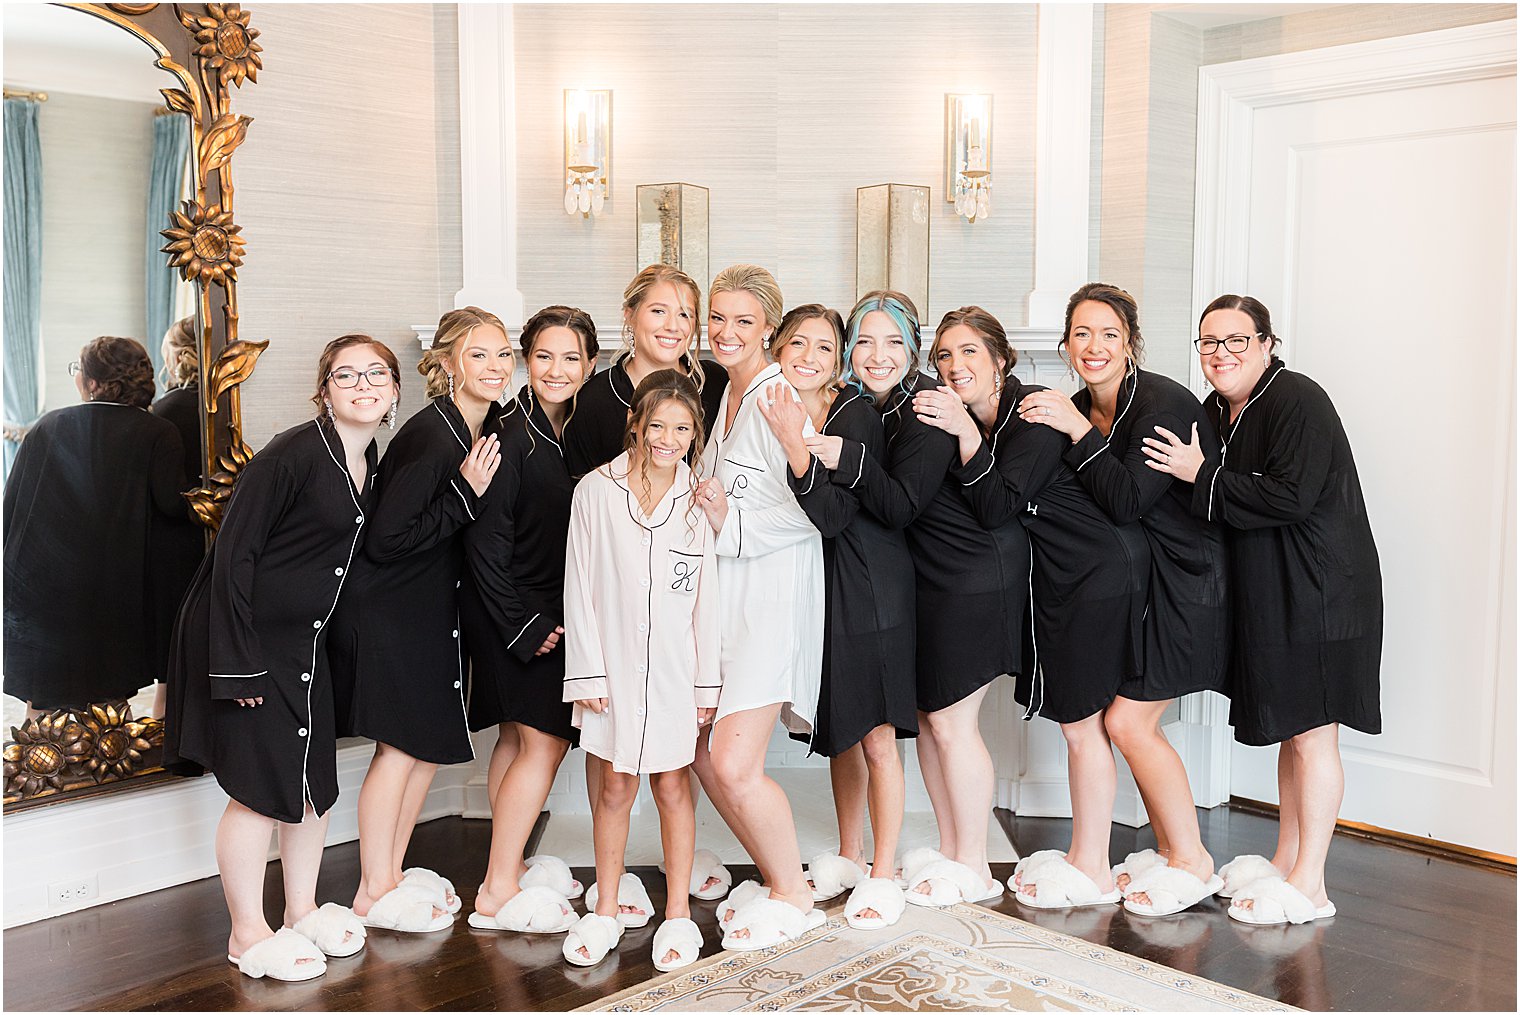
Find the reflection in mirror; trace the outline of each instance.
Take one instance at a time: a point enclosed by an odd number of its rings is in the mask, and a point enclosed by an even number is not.
[[[202,456],[194,289],[167,266],[160,235],[190,182],[190,121],[165,109],[158,90],[176,82],[153,65],[154,53],[139,38],[104,20],[65,8],[39,5],[7,9],[4,30],[5,291],[4,324],[4,725],[15,743],[6,749],[6,800],[121,778],[151,765],[163,727],[146,719],[162,716],[162,684],[175,612],[206,547],[181,493],[200,484]],[[51,764],[18,775],[17,759],[27,751]],[[28,726],[26,720],[56,708],[71,714]]]

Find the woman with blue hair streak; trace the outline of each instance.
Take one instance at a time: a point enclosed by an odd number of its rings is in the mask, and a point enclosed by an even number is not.
[[[939,850],[917,849],[907,852],[901,864],[911,904],[938,906],[997,898],[1003,891],[988,869],[985,847],[993,793],[993,766],[978,726],[978,714],[989,687],[1000,674],[1020,672],[1022,620],[1028,607],[1029,544],[1019,521],[984,529],[954,472],[960,465],[955,438],[916,415],[912,399],[919,391],[936,391],[936,379],[919,373],[919,320],[913,302],[898,292],[870,292],[852,312],[847,377],[857,380],[881,414],[886,444],[885,457],[874,457],[862,441],[825,433],[806,442],[831,473],[831,483],[853,490],[865,511],[888,529],[904,529],[915,577],[915,697],[921,734],[917,742],[920,764],[939,828]],[[874,586],[868,596],[882,597]]]
[[[874,930],[895,923],[905,908],[904,894],[891,878],[904,806],[904,773],[895,741],[918,734],[914,661],[914,568],[903,534],[862,509],[857,489],[834,481],[805,445],[804,424],[810,416],[818,432],[860,442],[878,462],[886,456],[886,441],[879,409],[896,389],[909,365],[905,343],[896,324],[861,332],[860,323],[876,305],[867,298],[851,314],[848,332],[838,313],[813,303],[788,312],[771,345],[772,354],[801,399],[785,396],[759,408],[786,453],[792,493],[823,538],[826,585],[823,665],[812,750],[829,758],[840,839],[838,854],[826,852],[812,860],[809,873],[815,900],[829,899],[853,887],[844,912],[851,927]],[[864,850],[864,815],[870,806],[875,864],[868,867]],[[857,351],[858,361],[841,354],[845,348]]]

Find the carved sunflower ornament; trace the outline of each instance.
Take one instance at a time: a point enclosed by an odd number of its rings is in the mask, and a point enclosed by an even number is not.
[[[141,767],[144,753],[151,749],[153,738],[161,739],[163,734],[162,723],[155,720],[137,721],[132,720],[130,706],[124,701],[92,705],[79,717],[92,735],[93,749],[83,765],[97,783],[128,777]]]
[[[161,235],[170,241],[161,251],[170,255],[169,267],[178,268],[184,281],[199,281],[202,285],[219,284],[225,286],[228,280],[236,280],[236,267],[242,264],[246,241],[240,236],[241,226],[235,225],[230,212],[225,212],[215,203],[205,207],[193,200],[185,200],[182,210],[171,213],[176,226],[161,231]]]
[[[249,27],[250,13],[241,9],[239,4],[207,3],[207,17],[181,10],[180,21],[195,34],[196,53],[206,67],[215,71],[222,86],[231,83],[240,86],[245,78],[256,83],[258,70],[262,68],[260,54],[262,47],[255,41],[260,31]]]
[[[90,730],[66,710],[41,716],[12,729],[12,741],[4,746],[3,765],[6,797],[32,797],[44,792],[63,789],[70,776],[70,768],[84,761],[95,747]]]

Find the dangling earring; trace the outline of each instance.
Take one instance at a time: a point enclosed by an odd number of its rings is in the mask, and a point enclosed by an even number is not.
[[[453,399],[455,394],[454,379],[452,373],[447,373],[448,383],[448,395],[451,400]]]
[[[398,411],[399,399],[395,399],[392,403],[388,411],[385,422],[388,429],[394,430]]]
[[[1270,355],[1265,344],[1263,350],[1263,361],[1264,369],[1270,367]]]
[[[999,404],[1004,382],[1004,377],[1000,374],[995,377],[995,385],[992,397],[992,403],[995,407]]]
[[[336,425],[335,415],[331,401],[324,399],[324,403],[328,420],[335,429]]]

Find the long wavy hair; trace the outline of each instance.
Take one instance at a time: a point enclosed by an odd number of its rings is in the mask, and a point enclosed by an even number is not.
[[[621,363],[632,358],[634,351],[631,319],[653,288],[664,283],[672,284],[679,292],[684,290],[690,301],[691,329],[687,349],[682,355],[679,361],[686,375],[692,379],[700,391],[705,383],[705,375],[700,359],[701,291],[696,282],[685,272],[671,265],[658,263],[650,265],[639,271],[624,291],[622,304],[624,322],[621,333],[621,346],[614,358],[614,363]]]
[[[599,350],[595,323],[587,312],[581,309],[564,305],[552,305],[537,312],[525,323],[519,341],[521,351],[525,365],[531,360],[533,350],[540,336],[550,327],[565,327],[579,337],[583,359],[586,366],[581,383],[573,394],[564,422],[566,426],[574,415],[579,392],[594,371]],[[536,450],[536,442],[529,427],[530,455]],[[528,389],[530,399],[535,398],[530,382]]]
[[[886,314],[902,335],[908,360],[899,388],[904,395],[911,395],[921,370],[921,328],[917,310],[911,298],[901,292],[890,290],[877,290],[868,293],[860,299],[850,313],[847,320],[841,384],[852,385],[870,400],[874,398],[854,370],[852,360],[862,324],[866,316],[873,312],[879,311]]]
[[[507,337],[507,329],[496,315],[478,307],[468,306],[446,312],[440,319],[431,346],[423,355],[417,366],[418,372],[426,378],[426,397],[431,398],[447,394],[450,389],[447,362],[457,359],[462,342],[474,328],[482,325],[496,327]]]
[[[673,368],[652,372],[640,382],[635,391],[624,438],[624,450],[629,453],[631,477],[633,457],[638,456],[640,478],[646,496],[651,489],[648,471],[650,455],[647,444],[647,427],[655,411],[666,402],[675,401],[690,413],[694,421],[695,431],[690,453],[694,489],[701,478],[701,463],[704,446],[704,429],[700,392],[690,378]],[[699,508],[695,496],[690,496],[685,518],[689,529]]]

